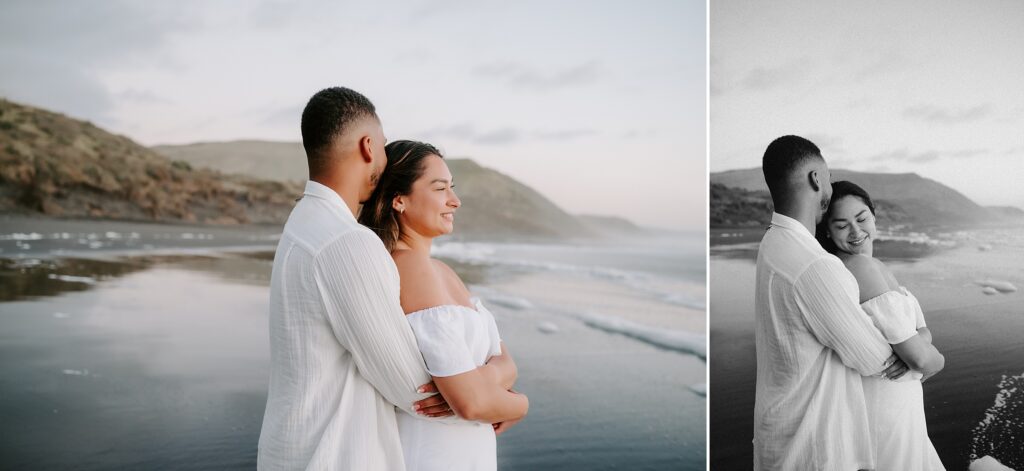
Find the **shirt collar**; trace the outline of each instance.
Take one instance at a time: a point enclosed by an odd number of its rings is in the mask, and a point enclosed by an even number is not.
[[[324,200],[333,205],[338,207],[339,212],[354,220],[355,218],[348,206],[338,193],[332,189],[320,183],[310,180],[306,184],[304,192],[304,196],[310,196]]]
[[[790,217],[789,217],[776,212],[772,214],[771,226],[792,230],[805,235],[811,239],[816,241],[814,235],[800,222]]]

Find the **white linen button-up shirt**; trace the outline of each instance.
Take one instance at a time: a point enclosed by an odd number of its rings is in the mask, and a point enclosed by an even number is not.
[[[416,393],[417,387],[430,381],[414,336],[400,305],[398,271],[380,239],[370,230],[360,225],[337,192],[311,180],[286,222],[274,259],[270,293],[270,378],[267,404],[259,441],[258,468],[266,470],[308,469],[313,470],[405,470],[395,415],[395,405],[411,413],[414,402],[428,395]]]
[[[875,467],[875,455],[861,375],[868,376],[881,372],[893,351],[859,305],[859,289],[855,279],[838,258],[826,252],[803,224],[789,217],[774,213],[771,225],[760,243],[757,261],[755,305],[757,370],[754,427],[754,469],[759,470],[844,470],[871,469]]]

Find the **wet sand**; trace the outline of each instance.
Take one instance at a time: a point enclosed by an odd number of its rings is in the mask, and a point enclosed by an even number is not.
[[[139,256],[139,248],[116,246],[87,249],[86,258],[56,257],[39,248],[56,229],[33,232],[47,236],[20,240],[36,246],[24,250],[10,236],[4,249],[20,252],[0,265],[0,417],[0,455],[5,469],[108,469],[114,467],[141,469],[253,469],[266,396],[267,366],[267,301],[272,252],[241,253],[248,234],[215,233],[220,249],[197,243],[175,256],[175,238],[188,233],[193,241],[201,230],[155,227],[149,234],[174,233],[161,256]],[[644,293],[603,280],[575,279],[550,273],[525,271],[495,275],[487,266],[455,264],[458,271],[474,287],[495,314],[503,337],[520,367],[519,388],[531,396],[531,414],[498,440],[500,469],[703,469],[705,461],[705,398],[690,388],[705,381],[705,363],[697,356],[662,347],[619,332],[600,330],[562,312],[568,306],[608,313],[636,310],[637,319],[672,328],[699,327],[694,310],[643,301]],[[105,241],[106,232],[148,234],[128,224],[123,230],[81,231]],[[552,295],[554,286],[569,291]],[[604,293],[584,303],[591,293]]]
[[[1024,349],[1019,348],[1024,326],[1024,292],[987,295],[975,281],[987,279],[1005,280],[1024,288],[1024,250],[1012,231],[983,231],[976,234],[960,235],[955,249],[929,251],[930,255],[919,257],[891,253],[884,259],[899,281],[917,296],[921,303],[936,346],[946,357],[945,369],[924,384],[925,408],[930,437],[947,469],[966,469],[971,460],[988,454],[1017,469],[1024,467],[1024,437],[1020,433],[1024,417],[1014,416],[1024,402],[1024,394],[1004,394],[1011,404],[995,412],[994,421],[1003,425],[979,428],[1000,394],[1003,378],[1024,374]],[[752,464],[752,448],[755,365],[753,324],[754,256],[756,245],[713,246],[710,271],[710,409],[711,464],[715,469],[749,469]],[[1005,431],[1017,432],[1016,436],[1006,436]]]

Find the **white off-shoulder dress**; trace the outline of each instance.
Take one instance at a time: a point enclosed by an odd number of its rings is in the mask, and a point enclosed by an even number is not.
[[[877,463],[875,469],[916,471],[923,470],[945,470],[928,436],[924,410],[922,385],[920,380],[922,376],[919,372],[912,371],[895,381],[874,377],[864,379],[863,383],[869,416],[877,451]],[[880,332],[891,345],[901,343],[918,334],[916,330],[925,326],[923,313],[917,298],[902,286],[897,290],[889,291],[864,302],[862,306]]]
[[[474,309],[460,305],[442,305],[414,312],[407,315],[429,373],[435,377],[447,377],[467,372],[485,364],[490,357],[501,354],[500,338],[493,315],[477,299],[473,298]],[[496,470],[496,441],[493,427],[489,424],[455,418],[429,421],[401,412],[397,416],[401,442],[407,471],[428,471],[441,470],[464,471]]]

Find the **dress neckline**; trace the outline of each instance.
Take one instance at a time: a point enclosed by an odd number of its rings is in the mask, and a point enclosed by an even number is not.
[[[908,290],[904,286],[900,285],[897,288],[886,291],[878,295],[868,299],[859,304],[862,305],[883,297],[889,295],[890,293],[894,293],[904,298],[909,299],[910,295]]]
[[[437,310],[441,310],[445,308],[459,308],[471,311],[472,312],[478,314],[480,313],[480,304],[479,299],[474,297],[475,298],[470,298],[470,302],[477,307],[472,307],[460,304],[442,304],[406,313],[406,316],[410,316],[421,313]]]

